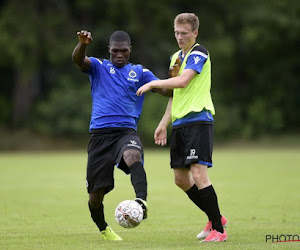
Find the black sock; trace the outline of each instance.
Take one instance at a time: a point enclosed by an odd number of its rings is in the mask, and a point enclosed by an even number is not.
[[[202,198],[205,203],[205,209],[209,218],[212,222],[212,228],[218,231],[219,232],[223,233],[224,231],[221,221],[221,216],[218,204],[218,201],[217,196],[214,189],[212,185],[198,191]]]
[[[107,223],[105,222],[104,213],[103,209],[104,207],[102,203],[101,204],[98,208],[93,208],[88,202],[90,213],[91,213],[91,217],[99,229],[101,231],[106,229]]]
[[[194,184],[190,189],[186,191],[186,193],[188,196],[193,202],[195,204],[203,211],[206,213],[205,209],[205,205],[202,200],[201,197],[198,192],[198,187]]]
[[[131,165],[129,169],[130,169],[131,177],[131,182],[134,188],[136,195],[136,197],[145,200],[147,199],[147,183],[146,174],[142,163],[140,162],[135,162],[135,163]]]

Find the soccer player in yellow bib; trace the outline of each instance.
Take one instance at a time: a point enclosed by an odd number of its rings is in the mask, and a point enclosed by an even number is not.
[[[198,239],[203,239],[202,242],[227,241],[227,234],[224,228],[227,224],[227,219],[220,213],[217,196],[215,191],[208,176],[208,168],[212,167],[213,135],[213,128],[215,111],[210,92],[211,86],[211,67],[210,56],[206,48],[196,42],[198,34],[199,22],[198,17],[193,13],[182,13],[177,15],[174,21],[174,28],[175,36],[180,50],[173,54],[171,58],[170,69],[177,63],[179,57],[181,64],[176,77],[172,72],[174,77],[162,80],[156,80],[146,84],[138,89],[137,94],[139,96],[152,89],[157,88],[173,90],[173,96],[169,101],[165,113],[154,134],[155,143],[162,146],[166,145],[167,139],[167,127],[172,120],[172,133],[170,145],[171,157],[171,167],[174,172],[176,185],[184,191],[188,196],[208,217],[208,221],[205,227],[197,236]]]

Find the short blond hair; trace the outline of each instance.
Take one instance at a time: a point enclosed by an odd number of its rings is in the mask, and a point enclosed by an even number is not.
[[[198,30],[199,26],[199,20],[197,16],[193,13],[181,13],[176,16],[174,20],[174,25],[179,24],[186,24],[186,23],[190,24],[192,31],[194,31]]]

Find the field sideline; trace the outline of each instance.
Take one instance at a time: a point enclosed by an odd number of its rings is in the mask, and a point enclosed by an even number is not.
[[[169,150],[153,150],[145,149],[145,164],[148,177],[149,195],[148,199],[149,209],[149,217],[136,229],[124,229],[117,225],[113,216],[116,205],[122,200],[135,198],[129,177],[119,170],[115,169],[115,189],[105,197],[106,218],[111,227],[123,238],[123,242],[107,242],[102,240],[90,217],[87,205],[87,195],[85,185],[86,151],[66,152],[0,153],[0,249],[200,249],[296,249],[300,249],[300,242],[280,243],[266,242],[266,235],[300,235],[300,148],[283,149],[275,148],[263,148],[219,149],[214,150],[214,167],[210,170],[210,176],[218,195],[221,211],[229,220],[227,232],[229,237],[227,243],[200,244],[196,237],[208,219],[188,199],[186,195],[173,184],[173,174],[169,167]]]

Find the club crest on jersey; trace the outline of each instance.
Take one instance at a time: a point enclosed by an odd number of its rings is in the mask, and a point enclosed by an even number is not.
[[[135,71],[131,69],[129,73],[128,72],[129,77],[126,79],[129,81],[139,82],[139,80],[134,78],[138,77],[137,76],[137,73]]]
[[[197,56],[195,56],[194,59],[195,64],[197,64],[201,59],[201,57]]]
[[[131,78],[135,78],[137,75],[137,73],[133,70],[131,69],[129,73],[129,75]]]

